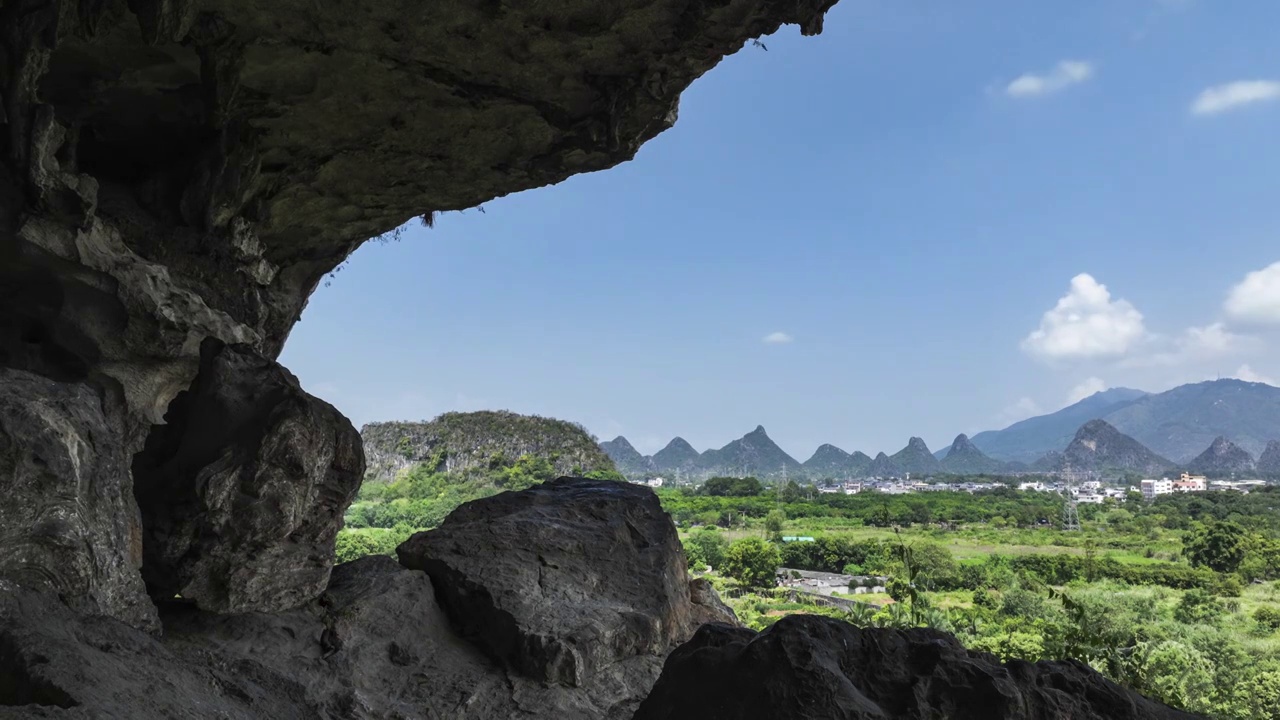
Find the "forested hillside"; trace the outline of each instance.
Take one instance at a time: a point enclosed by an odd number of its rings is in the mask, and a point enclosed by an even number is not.
[[[615,469],[613,462],[581,425],[556,419],[501,411],[482,411],[466,413],[446,413],[428,422],[384,422],[365,425],[361,432],[367,460],[366,481],[389,482],[400,472],[422,463],[433,462],[432,470],[453,472],[489,466],[495,458],[510,461],[528,455],[546,459],[557,475],[579,475],[595,471],[610,471]]]

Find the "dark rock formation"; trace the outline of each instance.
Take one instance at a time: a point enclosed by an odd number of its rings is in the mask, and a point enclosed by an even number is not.
[[[473,207],[495,197],[617,165],[674,122],[680,92],[748,40],[792,22],[814,35],[833,0],[727,0],[710,4],[668,0],[630,0],[601,4],[504,4],[469,0],[250,4],[239,0],[100,1],[13,0],[0,5],[0,305],[0,366],[83,387],[111,409],[91,468],[127,465],[177,395],[195,380],[205,338],[246,346],[274,360],[316,284],[363,242],[418,216],[429,224],[437,212]],[[46,500],[36,496],[5,498],[27,509],[10,539],[55,532],[43,545],[67,551],[24,554],[21,582],[45,587],[66,570],[48,565],[77,553],[136,561],[137,510],[127,498],[130,482],[123,469],[98,492],[125,499],[82,512],[93,539],[111,547],[70,550],[80,540],[71,523],[46,522],[33,514]],[[147,613],[128,609],[138,584],[104,568],[78,593],[86,610],[97,608],[145,626]],[[250,603],[286,604],[313,594],[324,572],[249,591]],[[50,385],[49,426],[83,435],[87,400],[68,399]],[[329,521],[294,517],[279,527],[308,528],[301,546],[321,539],[311,531]],[[201,602],[238,607],[210,578]],[[205,522],[168,513],[182,533]],[[0,484],[31,488],[13,469]],[[304,566],[319,569],[327,559],[306,557]]]
[[[426,218],[627,161],[648,140],[675,123],[680,92],[748,40],[793,22],[815,35],[832,0],[786,3],[746,0],[694,5],[670,0],[631,0],[603,5],[510,5],[454,0],[424,6],[395,0],[373,4],[341,0],[316,6],[201,0],[68,3],[30,0],[6,3],[0,16],[4,110],[0,173],[0,263],[8,284],[23,286],[0,324],[4,363],[42,372],[105,373],[129,388],[131,409],[154,420],[195,374],[197,346],[206,335],[248,344],[275,358],[315,284],[363,242],[418,216]]]
[[[1003,665],[992,655],[965,650],[953,637],[933,630],[860,629],[840,621],[814,616],[788,616],[760,634],[741,628],[707,624],[691,641],[672,652],[655,687],[634,716],[634,720],[927,720],[1189,720],[1195,717],[1144,698],[1109,681],[1086,666],[1075,662],[1013,662]]]
[[[959,434],[940,463],[942,472],[958,474],[969,474],[998,473],[1005,469],[1005,464],[986,455],[964,434]]]
[[[73,610],[90,615],[106,615],[146,629],[158,629],[154,608],[145,594],[139,570],[142,563],[142,528],[133,497],[124,440],[119,429],[123,402],[111,403],[85,384],[60,382],[22,371],[0,368],[0,503],[0,593],[5,581],[44,590],[62,598]]]
[[[1187,467],[1191,472],[1218,477],[1230,475],[1234,473],[1249,473],[1255,469],[1255,462],[1252,456],[1245,450],[1236,445],[1223,436],[1218,436],[1206,450],[1190,462]]]
[[[448,412],[428,422],[384,422],[367,424],[360,430],[368,466],[365,478],[374,481],[390,481],[402,470],[423,462],[435,463],[438,471],[456,471],[488,466],[493,459],[500,456],[510,463],[527,454],[549,459],[557,475],[581,475],[595,471],[613,471],[615,466],[590,433],[579,424],[556,419],[504,411]]]
[[[322,596],[287,612],[218,615],[200,611],[191,603],[161,603],[164,637],[157,638],[110,619],[78,616],[47,594],[24,590],[0,593],[0,718],[55,717],[125,717],[138,720],[184,717],[269,718],[454,718],[473,719],[552,717],[571,720],[628,719],[659,675],[665,653],[704,621],[735,622],[706,582],[688,582],[673,527],[649,490],[619,483],[562,480],[543,488],[476,501],[437,541],[447,540],[450,562],[474,568],[508,559],[501,572],[469,577],[465,586],[447,586],[384,557],[370,557],[336,567]],[[562,649],[547,666],[522,661],[533,677],[494,657],[494,647],[509,648],[528,660],[539,650]],[[492,608],[491,600],[514,612],[510,619],[486,624],[479,645],[457,635]],[[572,675],[571,682],[545,682],[547,672],[590,657],[596,664]],[[475,519],[496,508],[495,532],[503,543],[486,542]],[[531,531],[518,554],[511,546],[513,529]],[[530,554],[541,556],[551,564],[523,564]],[[587,553],[589,560],[575,565],[574,552]],[[601,562],[602,553],[612,551],[617,563]],[[419,535],[417,546],[432,544]]]
[[[923,439],[918,437],[911,437],[906,447],[888,458],[899,473],[910,473],[914,475],[927,475],[941,471],[941,466],[939,461],[928,448]]]
[[[518,493],[506,493],[465,504],[453,512],[439,528],[413,536],[396,550],[402,564],[430,574],[442,605],[464,635],[494,657],[534,679],[578,688],[600,681],[602,673],[617,683],[654,671],[671,648],[688,638],[702,621],[726,618],[720,606],[695,605],[691,597],[684,554],[673,525],[651,490],[633,484],[562,478]]]
[[[156,428],[134,462],[135,492],[145,528],[143,576],[152,595],[161,600],[179,594],[208,610],[224,612],[268,611],[292,608],[322,593],[334,559],[334,539],[342,524],[342,516],[358,489],[365,466],[359,436],[346,418],[330,405],[305,393],[291,373],[244,345],[225,345],[211,337],[203,343],[200,372],[190,389],[177,395],[165,417],[167,424]]]

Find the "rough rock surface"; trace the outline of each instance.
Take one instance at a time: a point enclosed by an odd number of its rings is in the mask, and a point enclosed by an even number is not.
[[[508,493],[500,504],[531,506],[547,526],[526,539],[525,546],[547,558],[565,560],[563,542],[542,549],[539,544],[558,535],[602,542],[620,530],[626,537],[609,547],[624,557],[617,565],[591,563],[576,571],[525,574],[515,567],[468,589],[479,597],[515,592],[538,598],[577,598],[571,605],[539,604],[559,621],[539,625],[544,646],[565,648],[647,630],[642,649],[634,642],[608,666],[597,666],[573,683],[549,682],[493,657],[492,645],[476,645],[457,633],[473,616],[447,616],[436,598],[456,597],[457,590],[434,583],[425,572],[403,568],[387,557],[370,557],[336,567],[323,595],[290,611],[271,613],[211,614],[186,601],[160,604],[165,632],[160,639],[113,620],[79,616],[48,595],[0,585],[0,717],[243,718],[475,718],[557,717],[569,720],[628,719],[659,675],[667,645],[681,641],[703,620],[733,620],[707,583],[687,581],[671,522],[664,517],[647,519],[652,492],[590,481],[568,481],[552,492]],[[523,615],[517,621],[486,628],[488,642],[513,646],[529,639],[522,631],[537,620]],[[599,637],[583,635],[584,623],[570,619],[576,611],[595,621],[626,617],[619,626],[591,628]],[[649,558],[654,569],[680,566],[678,579],[638,566],[637,557]],[[476,543],[471,552],[482,556],[495,546]]]
[[[113,402],[86,384],[59,382],[22,371],[0,368],[0,503],[0,577],[14,584],[44,590],[61,597],[71,608],[89,615],[107,615],[149,630],[158,628],[154,608],[145,594],[139,570],[142,561],[141,528],[129,481],[128,461],[121,435],[122,402]]]
[[[203,343],[200,371],[190,389],[179,394],[133,464],[135,491],[145,527],[143,577],[152,595],[160,600],[178,594],[205,609],[224,612],[267,611],[292,608],[319,595],[325,588],[334,557],[334,542],[345,512],[357,492],[365,467],[359,436],[348,420],[330,405],[304,392],[292,374],[243,345],[226,345],[211,337]]]
[[[807,34],[818,33],[832,0],[623,0],[607,3],[572,2],[503,3],[490,0],[273,2],[238,0],[5,0],[0,15],[0,365],[117,397],[122,413],[111,442],[126,459],[140,450],[176,395],[195,380],[205,338],[247,346],[269,360],[278,356],[311,291],[360,244],[415,217],[424,218],[618,164],[675,121],[679,96],[688,85],[750,39],[794,22]],[[114,543],[103,556],[133,558],[137,535],[119,532],[138,515],[127,499],[92,537]],[[105,587],[111,573],[101,572],[94,602],[120,617],[132,586]],[[201,602],[230,609],[237,606],[210,575]],[[27,554],[25,576],[57,575],[64,570],[29,563],[52,561],[53,555]],[[324,575],[307,572],[293,596],[307,597]],[[67,415],[49,422],[75,425],[77,411],[45,405]],[[5,499],[33,510],[43,501],[33,496]],[[67,534],[46,542],[71,547],[78,538]],[[250,594],[288,599],[283,587]],[[195,527],[204,520],[174,517],[173,522]],[[111,485],[129,489],[123,476]]]
[[[860,629],[846,623],[818,616],[789,616],[761,633],[720,625],[705,625],[692,640],[672,653],[657,684],[634,716],[634,720],[909,720],[944,718],[951,720],[1187,720],[1200,717],[1172,709],[1117,686],[1085,666],[1074,662],[1013,662],[1003,665],[991,655],[965,650],[953,637],[933,630]]]
[[[604,4],[557,0],[532,4],[452,0],[424,4],[407,0],[258,3],[244,0],[108,0],[75,3],[52,0],[15,0],[0,7],[0,98],[0,284],[15,301],[0,317],[0,360],[40,373],[108,374],[127,389],[131,410],[155,423],[172,397],[194,377],[198,346],[205,336],[249,344],[274,359],[317,282],[363,242],[413,218],[472,207],[492,198],[617,165],[674,122],[679,96],[688,85],[750,39],[792,22],[814,35],[833,0],[621,0]]]
[[[690,637],[702,622],[727,618],[722,604],[694,604],[687,575],[687,562],[673,525],[651,490],[626,483],[563,478],[516,493],[506,493],[468,503],[455,510],[439,528],[414,535],[396,550],[402,564],[430,574],[443,607],[463,634],[492,656],[534,679],[577,688],[595,683],[602,674],[613,677],[652,673],[671,648]],[[698,586],[699,599],[705,598],[705,588]]]

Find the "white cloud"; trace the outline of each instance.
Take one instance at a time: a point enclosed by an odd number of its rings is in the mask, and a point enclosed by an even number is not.
[[[1054,93],[1076,84],[1082,83],[1091,78],[1094,73],[1094,67],[1091,63],[1077,60],[1062,60],[1048,73],[1040,75],[1028,73],[1020,76],[1008,84],[1005,89],[1007,95],[1017,98],[1041,96]]]
[[[1180,351],[1185,355],[1197,357],[1213,357],[1232,353],[1237,351],[1249,339],[1244,336],[1230,332],[1222,322],[1217,322],[1207,326],[1187,328],[1178,342]]]
[[[1280,261],[1260,270],[1248,273],[1243,280],[1234,286],[1229,292],[1224,308],[1229,316],[1239,321],[1264,324],[1280,323]]]
[[[1067,404],[1070,405],[1074,404],[1097,393],[1107,389],[1108,385],[1101,378],[1095,377],[1089,377],[1075,386],[1070,392],[1068,396]]]
[[[1005,425],[1011,424],[1027,418],[1042,414],[1042,409],[1033,399],[1024,396],[1001,410],[997,417],[998,422]]]
[[[1190,327],[1174,338],[1155,336],[1148,337],[1148,352],[1127,357],[1118,366],[1127,368],[1178,367],[1185,368],[1230,355],[1237,355],[1257,348],[1258,338],[1231,332],[1223,322],[1216,322],[1202,327]]]
[[[1267,376],[1261,374],[1255,371],[1247,364],[1243,364],[1237,370],[1235,374],[1235,378],[1248,382],[1252,382],[1263,383],[1275,386],[1280,385],[1277,381]]]
[[[1105,285],[1100,284],[1089,274],[1083,273],[1072,278],[1069,292],[1062,297],[1052,309],[1044,313],[1039,328],[1022,340],[1023,351],[1048,359],[1071,358],[1092,358],[1123,355],[1146,335],[1142,314],[1125,299],[1112,299]]]
[[[1198,115],[1213,115],[1256,103],[1280,99],[1280,81],[1270,80],[1240,80],[1210,87],[1200,93],[1191,106],[1191,113]]]
[[[794,338],[790,335],[784,332],[778,331],[769,334],[762,338],[762,341],[767,344],[785,344],[793,342]]]

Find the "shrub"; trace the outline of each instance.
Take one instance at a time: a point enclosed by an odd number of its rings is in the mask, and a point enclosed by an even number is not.
[[[1175,620],[1187,624],[1213,624],[1219,619],[1223,609],[1214,596],[1206,591],[1196,588],[1185,591],[1174,611]]]
[[[1039,618],[1043,613],[1044,607],[1044,598],[1038,594],[1021,587],[1013,587],[1006,591],[1001,599],[1000,612],[1005,615],[1029,619]]]
[[[1238,598],[1242,592],[1242,587],[1237,575],[1225,575],[1219,585],[1218,594],[1224,597]]]
[[[1256,609],[1253,614],[1253,619],[1260,626],[1272,632],[1280,629],[1280,610],[1269,606],[1263,606]]]

